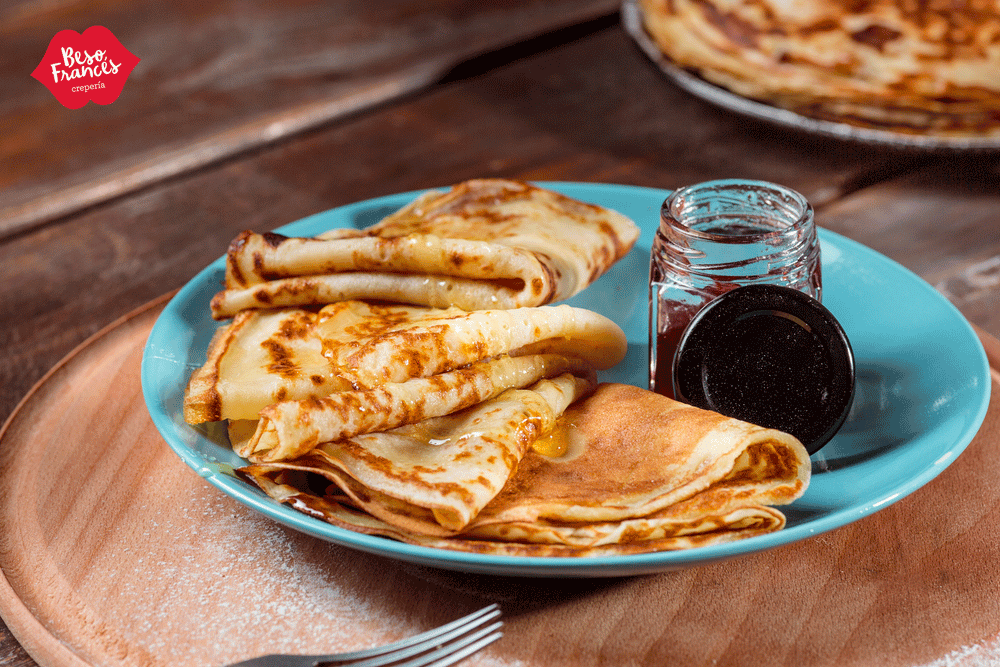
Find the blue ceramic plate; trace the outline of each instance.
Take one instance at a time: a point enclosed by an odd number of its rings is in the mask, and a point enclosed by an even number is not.
[[[581,577],[630,575],[688,567],[761,551],[821,534],[878,511],[928,483],[956,459],[978,431],[988,406],[990,379],[986,355],[971,326],[951,304],[922,279],[882,255],[837,234],[820,229],[824,285],[823,301],[847,331],[856,356],[858,391],[849,419],[836,437],[813,457],[813,479],[805,495],[784,509],[789,523],[783,531],[732,543],[673,552],[594,558],[501,557],[419,547],[344,530],[277,503],[232,475],[232,469],[245,463],[230,450],[224,426],[216,424],[193,428],[182,420],[182,397],[190,373],[204,362],[208,341],[219,324],[210,318],[209,302],[224,280],[224,258],[220,258],[191,280],[168,304],[149,335],[142,364],[142,385],[149,412],[160,433],[184,462],[224,493],[285,525],[331,542],[409,562],[452,570],[519,576]],[[542,183],[567,195],[618,210],[639,223],[643,232],[634,250],[603,277],[568,303],[601,312],[621,325],[630,340],[627,358],[600,379],[647,386],[647,262],[661,204],[669,192],[664,190],[604,184]],[[419,193],[404,193],[345,206],[302,219],[276,231],[290,235],[313,235],[334,227],[367,227],[411,200]]]

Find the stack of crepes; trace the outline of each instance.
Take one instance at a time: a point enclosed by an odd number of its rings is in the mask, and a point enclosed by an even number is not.
[[[421,198],[367,230],[329,233],[313,240],[244,233],[229,248],[225,288],[211,303],[216,317],[234,316],[213,337],[205,364],[193,373],[185,394],[184,417],[190,424],[227,420],[232,448],[252,463],[238,472],[278,501],[350,529],[438,547],[512,554],[582,555],[680,548],[778,530],[785,517],[772,507],[798,498],[808,483],[808,455],[793,437],[680,405],[639,388],[596,384],[596,372],[619,364],[628,349],[623,331],[609,319],[590,310],[547,303],[579,292],[627,252],[638,236],[635,224],[615,212],[522,183],[482,179]]]
[[[639,0],[646,30],[671,62],[739,95],[787,109],[808,117],[908,134],[942,137],[1000,137],[1000,1],[930,0],[920,2],[815,0],[741,2],[732,0]]]
[[[530,556],[605,556],[681,549],[722,543],[780,530],[786,517],[775,506],[790,503],[804,492],[810,480],[809,456],[800,442],[788,434],[756,426],[683,404],[635,386],[604,383],[553,421],[548,410],[534,408],[539,404],[563,406],[570,398],[567,379],[540,382],[528,392],[513,391],[462,412],[394,430],[325,443],[296,460],[247,466],[239,472],[274,498],[338,526],[419,545],[499,555]]]

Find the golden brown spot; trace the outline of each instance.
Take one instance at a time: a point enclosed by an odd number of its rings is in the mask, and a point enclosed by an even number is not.
[[[902,32],[877,24],[875,24],[850,35],[854,41],[873,47],[880,52],[884,52],[885,45],[890,42],[897,39],[902,36]]]
[[[513,292],[519,292],[525,288],[525,280],[518,278],[495,278],[490,281],[497,287],[507,289]]]
[[[840,29],[840,25],[837,21],[828,18],[804,27],[797,31],[799,35],[805,37],[824,32],[828,32]]]
[[[303,318],[295,317],[286,319],[282,321],[278,331],[276,337],[289,340],[306,339],[312,335],[312,327],[310,318],[307,316]]]
[[[247,286],[248,282],[243,274],[238,258],[249,237],[254,233],[248,230],[242,232],[231,242],[227,251],[227,271],[234,284],[243,287]]]
[[[746,48],[757,48],[757,39],[759,32],[755,26],[730,12],[723,13],[713,3],[702,1],[698,3],[706,19],[713,24],[734,43]]]
[[[647,540],[653,532],[651,527],[647,527],[643,528],[639,526],[628,526],[621,532],[621,543],[625,544],[639,542]]]
[[[311,293],[315,294],[317,285],[315,280],[304,278],[285,282],[278,285],[276,291],[277,294],[283,294],[291,296],[297,296]]]
[[[264,232],[261,236],[265,243],[273,248],[277,247],[289,239],[289,237],[273,232]]]
[[[352,490],[358,501],[362,503],[370,503],[372,499],[370,494],[366,493],[365,488],[360,485],[356,485]]]
[[[543,255],[539,255],[539,259],[543,260],[538,263],[544,274],[543,281],[544,282],[543,290],[538,295],[539,299],[539,303],[548,303],[554,298],[558,281],[558,276],[557,271],[553,269],[550,258]],[[547,290],[544,289],[547,285]]]
[[[254,291],[254,297],[256,301],[263,304],[268,305],[272,304],[273,300],[267,289],[263,288]]]
[[[254,270],[255,273],[262,276],[265,274],[265,264],[263,255],[259,252],[252,252],[251,258]]]
[[[300,376],[300,370],[294,360],[292,352],[278,342],[272,339],[268,339],[261,343],[261,347],[265,348],[272,361],[266,368],[268,372],[275,374],[287,379],[294,379]]]

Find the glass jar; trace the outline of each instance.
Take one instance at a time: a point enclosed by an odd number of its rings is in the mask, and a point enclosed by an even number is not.
[[[649,278],[650,321],[649,325],[650,389],[673,398],[673,363],[677,347],[688,324],[709,301],[734,288],[749,284],[768,283],[792,287],[821,300],[821,273],[820,248],[811,206],[802,195],[788,188],[768,182],[731,179],[700,183],[676,190],[662,203],[660,224],[652,245]]]

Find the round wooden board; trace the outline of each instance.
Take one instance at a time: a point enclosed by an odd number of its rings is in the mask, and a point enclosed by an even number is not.
[[[293,532],[227,498],[185,467],[158,435],[149,418],[140,392],[139,367],[145,339],[164,302],[160,300],[99,333],[59,364],[29,393],[0,433],[0,615],[31,656],[44,667],[168,665],[175,667],[219,665],[269,652],[335,652],[383,643],[428,629],[493,601],[501,602],[506,622],[505,637],[462,664],[503,666],[712,664],[717,665],[984,665],[1000,656],[1000,394],[994,373],[994,399],[978,437],[950,468],[920,491],[874,515],[833,532],[769,552],[679,572],[613,580],[522,580],[436,571],[350,550]],[[981,334],[993,366],[1000,366],[1000,342]]]

